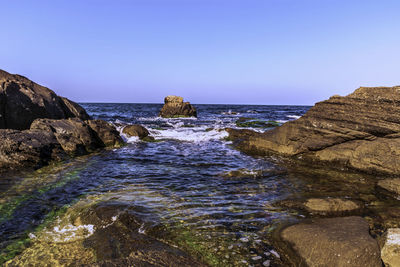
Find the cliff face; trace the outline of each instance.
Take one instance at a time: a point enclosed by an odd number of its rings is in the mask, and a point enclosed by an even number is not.
[[[362,87],[346,97],[334,96],[327,100],[318,103],[313,107],[302,117],[295,121],[288,122],[283,125],[263,134],[256,133],[241,135],[233,131],[231,135],[237,142],[237,147],[246,152],[260,155],[277,154],[311,160],[327,162],[364,171],[394,174],[400,174],[400,86],[394,87]]]
[[[57,96],[52,90],[37,84],[22,76],[13,74],[0,70],[0,129],[12,129],[23,130],[28,129],[33,121],[38,118],[61,119],[76,117],[83,120],[89,119],[89,116],[83,108],[76,103],[65,98]]]

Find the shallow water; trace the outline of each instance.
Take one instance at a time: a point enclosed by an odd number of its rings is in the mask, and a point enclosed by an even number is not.
[[[172,234],[163,237],[164,241],[181,248],[211,265],[222,266],[261,266],[269,261],[272,265],[281,263],[275,252],[270,239],[271,232],[282,222],[296,221],[306,216],[300,212],[277,207],[275,203],[287,198],[295,198],[310,195],[337,195],[379,202],[374,196],[374,186],[368,181],[372,178],[360,175],[348,176],[340,174],[329,175],[338,179],[323,180],[329,174],[300,169],[294,170],[283,165],[278,165],[270,159],[251,157],[234,150],[224,138],[228,134],[222,129],[235,126],[235,121],[240,117],[246,117],[283,122],[297,118],[306,112],[309,107],[297,106],[245,106],[223,105],[197,105],[199,119],[161,119],[156,116],[162,105],[154,104],[82,104],[93,117],[106,120],[116,124],[120,130],[125,124],[139,123],[145,126],[159,142],[149,143],[126,137],[129,144],[123,148],[102,151],[96,154],[71,160],[67,163],[50,166],[32,173],[13,174],[0,179],[0,251],[4,261],[20,252],[32,242],[39,231],[58,238],[70,238],[74,230],[58,225],[57,216],[67,209],[73,211],[79,201],[94,202],[111,200],[146,209],[145,223],[141,229],[144,234],[161,225]],[[66,235],[59,235],[60,231],[66,231]],[[360,189],[356,196],[354,188]],[[42,230],[49,225],[51,230]],[[269,129],[256,129],[262,132]]]

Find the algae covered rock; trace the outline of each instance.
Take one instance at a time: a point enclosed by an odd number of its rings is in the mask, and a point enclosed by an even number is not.
[[[276,127],[282,125],[278,122],[270,120],[266,121],[257,119],[242,117],[236,121],[236,126],[246,128],[271,128]]]
[[[36,83],[20,75],[14,75],[1,70],[0,71],[0,129],[14,129],[23,130],[28,129],[33,121],[38,118],[65,119],[75,117],[84,120],[91,119],[82,107],[76,103],[66,98],[60,97],[51,90]]]
[[[188,117],[197,117],[197,112],[195,108],[188,102],[183,102],[183,98],[178,96],[173,96],[171,95],[164,98],[164,105],[161,110],[159,114],[160,117],[167,118]]]
[[[382,267],[378,243],[369,235],[369,225],[363,218],[353,216],[347,217],[323,219],[316,219],[311,221],[290,226],[284,229],[280,234],[282,238],[300,258],[300,262],[295,262],[295,266],[319,266],[334,267],[338,266],[359,267]]]

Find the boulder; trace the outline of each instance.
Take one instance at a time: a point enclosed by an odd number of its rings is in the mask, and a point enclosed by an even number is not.
[[[101,120],[87,120],[86,122],[92,130],[96,132],[98,136],[104,144],[104,145],[108,147],[108,146],[119,147],[123,145],[123,141],[119,133],[113,125],[105,121]]]
[[[369,225],[363,218],[353,216],[349,217],[322,219],[315,219],[310,222],[293,225],[286,228],[281,232],[280,236],[297,255],[301,257],[301,262],[293,263],[297,266],[301,266],[306,265],[311,267],[316,266],[336,267],[337,266],[346,267],[382,267],[378,243],[369,235]]]
[[[400,178],[393,178],[391,179],[386,179],[378,181],[377,185],[382,188],[390,192],[396,194],[394,195],[399,196],[400,194]]]
[[[76,103],[65,98],[57,96],[52,90],[37,84],[22,76],[10,74],[0,69],[0,129],[12,129],[23,130],[28,129],[33,121],[38,118],[63,119],[75,117],[85,120],[91,119],[84,109]]]
[[[42,119],[38,119],[33,122],[31,126],[31,130],[40,130],[44,132],[50,132],[54,134],[58,141],[61,145],[64,151],[71,155],[83,155],[105,146],[104,144],[95,131],[87,124],[80,120],[76,118],[72,118],[63,120]]]
[[[32,167],[36,169],[48,164],[51,160],[60,160],[66,157],[66,154],[52,132],[36,130],[27,130],[23,131],[8,129],[0,129],[0,169],[16,169],[22,167]]]
[[[161,110],[159,116],[166,118],[183,117],[197,117],[197,112],[195,108],[188,102],[183,102],[183,98],[178,96],[167,96],[164,100],[164,105]]]
[[[400,229],[398,228],[390,228],[389,230],[388,228],[386,235],[386,239],[384,243],[384,245],[381,251],[381,257],[386,267],[393,267],[400,266]]]
[[[350,168],[372,173],[400,174],[400,87],[362,87],[346,97],[334,96],[327,100],[316,104],[303,116],[297,120],[288,122],[262,134],[257,133],[251,134],[245,132],[242,137],[238,132],[230,138],[235,139],[243,139],[237,142],[237,148],[250,154],[263,155],[275,154],[307,160],[314,162],[324,162],[330,165]]]
[[[149,131],[144,127],[140,125],[136,124],[134,125],[129,125],[123,128],[123,133],[130,137],[135,136],[140,137],[138,138],[142,139],[146,137],[149,136]]]

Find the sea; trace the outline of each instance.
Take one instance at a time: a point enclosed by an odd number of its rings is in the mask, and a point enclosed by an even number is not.
[[[38,227],[53,214],[66,207],[72,209],[80,201],[98,201],[111,198],[135,206],[145,208],[148,212],[144,219],[149,218],[141,230],[144,234],[161,225],[173,232],[178,239],[163,240],[187,251],[213,266],[267,266],[279,263],[279,255],[271,241],[271,234],[282,221],[295,221],[302,218],[302,214],[278,207],[274,204],[305,190],[307,183],[287,173],[271,158],[249,156],[235,149],[227,138],[226,128],[239,128],[235,122],[242,117],[263,121],[275,121],[282,124],[301,117],[310,107],[304,106],[229,105],[196,104],[198,118],[181,118],[165,119],[158,116],[162,104],[88,103],[80,103],[93,118],[105,120],[115,125],[121,133],[125,125],[140,124],[147,128],[157,142],[144,142],[135,137],[122,136],[127,143],[125,147],[105,150],[88,156],[79,157],[53,167],[46,167],[34,172],[24,172],[0,178],[0,254],[7,255],[10,244],[27,236],[33,240]],[[75,235],[73,228],[58,227],[53,225],[45,231],[49,236],[67,239]],[[185,247],[185,241],[180,236],[189,237],[191,243]],[[273,128],[252,128],[260,132],[268,131]]]

